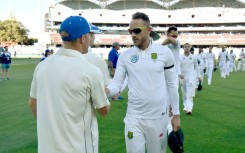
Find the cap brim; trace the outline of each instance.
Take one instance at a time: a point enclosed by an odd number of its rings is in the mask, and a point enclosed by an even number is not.
[[[91,27],[90,33],[91,32],[97,34],[101,34],[102,32],[102,30],[96,26],[95,26],[90,23]]]
[[[154,31],[151,31],[150,35],[154,41],[155,41],[160,39],[160,35]]]
[[[92,29],[89,31],[95,34],[101,34],[102,32],[102,30],[92,30]]]

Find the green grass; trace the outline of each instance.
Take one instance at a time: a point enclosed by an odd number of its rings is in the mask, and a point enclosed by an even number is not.
[[[245,72],[232,73],[231,76],[225,79],[221,79],[219,72],[215,72],[213,78],[212,86],[207,86],[206,78],[205,78],[203,91],[197,92],[194,102],[193,114],[189,117],[181,111],[181,125],[185,135],[184,147],[186,153],[245,153],[245,117]],[[35,67],[39,60],[40,59],[14,59],[10,71],[10,81],[0,81],[0,153],[37,153],[37,140],[36,123],[28,107],[29,91],[32,75]],[[98,117],[100,135],[99,148],[99,153],[125,153],[124,132],[124,125],[123,121],[125,114],[127,105],[126,101],[127,93],[123,93],[124,100],[112,102],[111,111],[107,117]],[[182,111],[182,98],[180,97],[181,100],[180,105]]]

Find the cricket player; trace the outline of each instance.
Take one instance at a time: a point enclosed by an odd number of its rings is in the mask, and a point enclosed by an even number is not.
[[[180,72],[180,60],[179,62],[180,48],[181,44],[179,40],[176,38],[178,38],[178,34],[177,27],[172,26],[168,28],[167,33],[167,38],[163,41],[162,45],[167,46],[172,52],[174,56],[175,64],[174,63],[176,72],[179,76]],[[169,134],[172,130],[172,126],[171,121],[172,117],[170,114],[169,118],[170,116],[169,122],[167,128],[168,126],[168,132]],[[169,106],[169,111],[171,111],[171,106]],[[171,112],[170,113],[171,115]]]
[[[212,79],[212,75],[214,67],[216,64],[215,55],[212,51],[213,47],[211,46],[210,45],[208,53],[206,53],[206,69],[207,67],[206,72],[208,80],[208,85],[211,85]]]
[[[37,120],[38,146],[38,153],[98,153],[99,139],[98,141],[99,134],[96,113],[106,117],[110,109],[110,104],[105,94],[103,77],[101,71],[95,66],[87,62],[83,54],[87,54],[91,39],[91,28],[88,21],[84,18],[80,16],[70,16],[63,21],[59,31],[64,48],[59,49],[57,52],[38,64],[35,70],[31,86],[30,95],[29,106]]]
[[[245,57],[244,49],[242,49],[239,55],[238,61],[238,65],[237,70],[241,70],[243,65],[242,59]]]
[[[242,71],[245,71],[245,55],[243,55],[242,59],[241,57],[242,67]]]
[[[199,67],[200,70],[199,70],[202,81],[203,81],[204,75],[206,71],[206,56],[204,52],[202,47],[199,48],[199,53],[194,56],[197,58]]]
[[[139,12],[133,14],[128,30],[132,38],[134,45],[133,47],[123,52],[119,57],[114,78],[110,84],[106,89],[108,96],[117,94],[123,84],[126,75],[128,75],[128,104],[126,116],[124,120],[125,126],[125,140],[127,153],[145,153],[146,149],[148,153],[166,153],[167,128],[168,116],[167,108],[169,99],[170,99],[172,108],[173,115],[172,122],[174,131],[177,131],[180,127],[179,106],[178,83],[178,78],[174,66],[175,61],[170,49],[159,44],[154,43],[150,35],[151,29],[149,17],[146,14]]]
[[[221,78],[226,78],[227,70],[227,53],[224,46],[223,45],[222,50],[219,54],[218,56],[218,60],[220,68]]]
[[[190,115],[192,114],[193,106],[193,97],[192,93],[194,88],[196,87],[195,84],[195,74],[196,72],[199,80],[200,82],[201,80],[197,58],[192,54],[190,52],[191,46],[189,43],[185,43],[183,47],[184,47],[184,54],[182,55],[180,55],[180,68],[181,72],[180,77],[181,88],[183,100],[184,108],[183,110],[186,111],[186,114]]]
[[[229,63],[229,71],[230,73],[233,72],[233,68],[235,72],[237,71],[235,63],[236,56],[234,52],[233,54],[233,50],[230,50],[230,54],[228,55]]]

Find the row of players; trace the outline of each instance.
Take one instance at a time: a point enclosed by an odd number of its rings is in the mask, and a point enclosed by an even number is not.
[[[225,47],[222,47],[222,50],[219,52],[218,57],[218,63],[216,64],[215,58],[216,58],[214,53],[212,52],[213,48],[214,47],[209,47],[209,51],[206,53],[204,53],[203,48],[199,48],[199,51],[197,55],[195,55],[197,59],[201,74],[201,77],[203,81],[204,74],[205,72],[208,77],[208,85],[211,85],[212,75],[212,71],[215,67],[215,71],[219,66],[220,68],[221,78],[226,78],[231,72],[235,71],[235,72],[240,70],[245,71],[245,56],[244,49],[242,49],[240,53],[238,59],[238,63],[236,67],[236,54],[232,51],[234,50],[230,50],[230,52],[226,51]],[[194,50],[192,47],[191,52],[193,54],[194,54]]]

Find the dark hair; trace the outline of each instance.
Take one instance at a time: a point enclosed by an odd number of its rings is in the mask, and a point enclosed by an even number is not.
[[[140,12],[138,12],[132,15],[132,19],[141,19],[148,24],[149,27],[150,25],[150,20],[148,16],[149,15],[145,15],[147,14]]]
[[[167,33],[170,33],[173,29],[173,31],[177,31],[177,27],[173,26],[172,26],[168,28]]]
[[[190,52],[194,51],[194,50],[193,46],[190,50]]]

